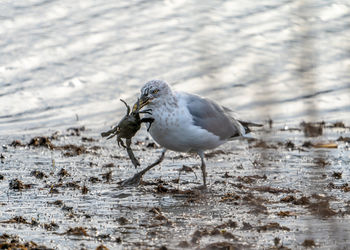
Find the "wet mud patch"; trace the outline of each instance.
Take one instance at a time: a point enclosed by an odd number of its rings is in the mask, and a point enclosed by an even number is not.
[[[101,139],[98,131],[86,129],[70,129],[47,136],[29,136],[1,141],[4,146],[1,159],[0,186],[5,192],[0,194],[0,207],[3,212],[0,221],[0,227],[11,235],[24,237],[20,244],[32,241],[50,248],[74,248],[105,249],[127,248],[174,249],[183,248],[194,249],[293,249],[305,247],[335,248],[350,245],[349,239],[332,230],[336,227],[345,234],[349,233],[350,216],[349,175],[346,169],[350,161],[347,134],[349,130],[346,126],[327,124],[322,126],[322,136],[327,134],[327,140],[320,140],[320,136],[307,136],[301,127],[294,130],[275,128],[269,129],[269,137],[262,130],[261,139],[229,143],[212,152],[207,152],[208,190],[198,189],[201,182],[199,157],[189,154],[167,153],[163,163],[145,174],[138,186],[125,187],[118,184],[155,160],[160,154],[161,149],[152,141],[141,134],[132,146],[136,156],[142,165],[135,170],[125,150],[112,140],[106,141]],[[303,242],[308,239],[313,240],[315,245]],[[332,146],[333,141],[338,147]],[[330,242],[327,237],[334,239]]]

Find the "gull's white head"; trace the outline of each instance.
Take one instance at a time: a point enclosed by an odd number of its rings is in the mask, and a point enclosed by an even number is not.
[[[149,104],[155,104],[163,102],[167,100],[171,95],[172,97],[172,91],[170,87],[165,81],[159,80],[153,80],[149,81],[143,86],[141,90],[140,105],[141,108]]]

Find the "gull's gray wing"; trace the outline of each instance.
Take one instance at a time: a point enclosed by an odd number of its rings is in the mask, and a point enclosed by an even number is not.
[[[245,129],[240,122],[236,120],[227,113],[228,109],[221,106],[211,100],[195,95],[190,94],[186,93],[181,93],[186,99],[187,106],[190,113],[193,117],[194,126],[195,125],[207,130],[212,133],[220,137],[223,141],[232,137],[239,136],[245,134]]]

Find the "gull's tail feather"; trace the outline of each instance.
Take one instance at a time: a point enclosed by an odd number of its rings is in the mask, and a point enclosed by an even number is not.
[[[229,138],[231,139],[229,140],[244,139],[255,139],[255,137],[250,133],[252,132],[250,128],[248,127],[261,127],[264,125],[250,122],[237,120],[233,118],[232,117],[232,121],[238,130],[238,133]]]
[[[259,124],[251,122],[238,120],[238,121],[243,127],[245,131],[245,134],[247,134],[251,132],[251,131],[250,127],[261,127],[264,125],[260,124]]]

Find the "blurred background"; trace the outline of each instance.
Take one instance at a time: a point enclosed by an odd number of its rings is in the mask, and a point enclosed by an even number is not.
[[[135,101],[143,84],[150,79],[163,79],[179,90],[187,91],[215,99],[220,103],[236,111],[240,118],[263,123],[272,118],[274,124],[287,125],[298,124],[302,121],[339,121],[350,122],[350,4],[348,0],[331,1],[326,0],[199,1],[166,0],[162,1],[122,0],[118,1],[98,0],[71,1],[65,0],[31,0],[23,1],[1,0],[0,7],[0,135],[8,135],[43,132],[80,124],[96,130],[115,124],[126,109],[119,99],[124,99],[131,103]]]

